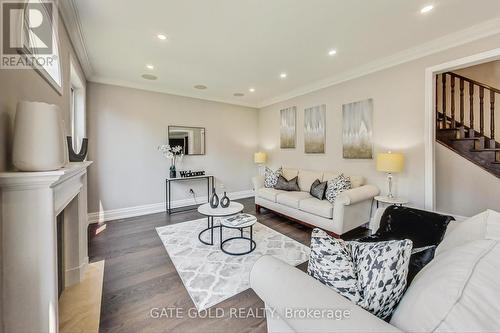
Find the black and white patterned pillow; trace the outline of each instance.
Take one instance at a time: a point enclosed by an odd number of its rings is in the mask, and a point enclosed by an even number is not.
[[[383,319],[388,318],[396,307],[405,291],[409,260],[413,243],[409,240],[377,242],[373,243],[347,242],[331,237],[323,231],[317,228],[313,230],[311,241],[311,252],[308,273],[326,285],[330,286],[340,294],[372,313]]]
[[[282,167],[281,167],[275,171],[267,167],[265,168],[264,179],[264,187],[269,188],[274,188],[276,185],[278,181],[279,176],[282,174]]]
[[[356,269],[359,290],[361,297],[361,301],[357,304],[382,319],[390,317],[401,299],[406,289],[408,269],[412,248],[412,240],[404,240],[396,240],[371,243],[349,242],[351,246],[352,254]]]
[[[352,184],[350,178],[350,177],[345,176],[341,173],[340,175],[333,179],[328,181],[327,184],[327,188],[325,193],[325,197],[329,202],[334,203],[334,202],[336,198],[340,193],[344,191],[352,188]]]
[[[320,229],[316,228],[312,231],[311,242],[311,251],[308,266],[308,274],[315,278],[324,284],[333,288],[340,294],[355,303],[360,300],[360,296],[357,285],[357,277],[351,253],[351,249],[346,242],[339,239],[334,239]]]

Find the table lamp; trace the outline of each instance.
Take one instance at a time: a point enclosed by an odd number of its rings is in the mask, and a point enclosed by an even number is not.
[[[258,152],[254,153],[254,160],[255,164],[265,164],[267,159],[267,154],[264,152]]]
[[[267,159],[267,154],[264,152],[258,152],[254,153],[254,163],[258,165],[259,167],[259,174],[263,174],[261,170],[263,165],[266,163]]]
[[[387,153],[379,153],[377,156],[376,166],[378,171],[387,173],[389,191],[388,196],[390,198],[394,198],[392,191],[392,183],[393,173],[397,173],[402,171],[404,166],[404,155],[400,153],[395,153],[389,152]]]

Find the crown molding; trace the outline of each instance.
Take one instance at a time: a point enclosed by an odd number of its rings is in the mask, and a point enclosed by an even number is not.
[[[444,36],[394,54],[371,62],[349,71],[344,72],[316,82],[302,86],[284,94],[263,101],[257,106],[261,108],[284,101],[357,78],[411,61],[458,46],[496,34],[500,33],[500,17],[498,17],[470,27]]]
[[[73,0],[64,0],[58,2],[58,7],[65,26],[69,35],[69,38],[82,68],[85,76],[87,78],[91,77],[94,73],[89,59],[84,37],[83,34],[80,21],[76,7]]]
[[[152,87],[151,85],[131,82],[123,80],[108,78],[100,76],[92,76],[89,78],[87,78],[88,81],[102,84],[111,85],[154,92],[173,95],[177,96],[197,99],[214,102],[227,104],[251,108],[258,109],[257,105],[252,103],[238,102],[235,101],[217,98],[213,98],[209,96],[205,96],[201,94],[192,93],[188,93],[181,91],[174,90],[160,87]]]

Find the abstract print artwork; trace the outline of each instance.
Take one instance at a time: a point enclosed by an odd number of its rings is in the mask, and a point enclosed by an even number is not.
[[[371,159],[373,155],[373,145],[372,141],[373,127],[373,99],[366,99],[366,100],[345,104],[342,106],[343,114],[343,157],[347,159]]]
[[[289,148],[296,148],[296,106],[291,107],[280,110],[280,148],[284,149]]]
[[[326,105],[324,104],[305,109],[304,120],[304,135],[305,153],[325,153],[325,142],[326,112]]]

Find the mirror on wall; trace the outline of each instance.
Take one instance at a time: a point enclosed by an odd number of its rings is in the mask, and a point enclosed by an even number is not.
[[[171,147],[178,146],[182,146],[185,155],[205,155],[205,128],[198,127],[176,126],[168,126],[168,143]]]

